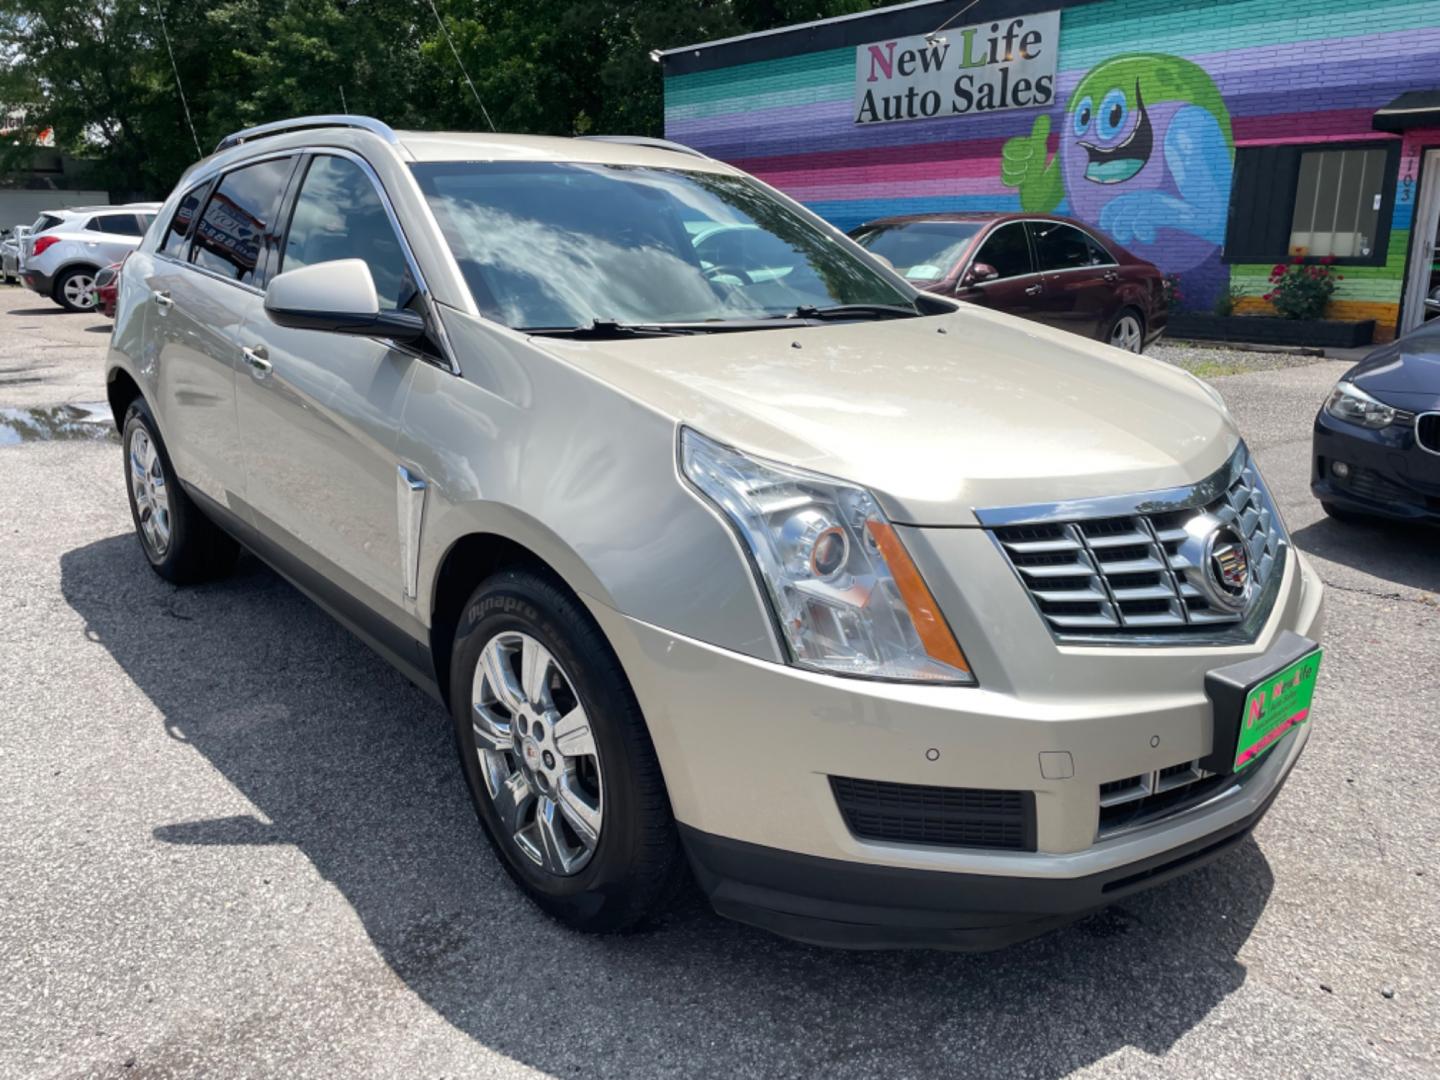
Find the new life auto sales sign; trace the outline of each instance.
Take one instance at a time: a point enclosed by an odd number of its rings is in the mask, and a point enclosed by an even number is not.
[[[900,38],[857,46],[854,122],[863,125],[1049,105],[1054,99],[1061,12],[1053,11],[968,27],[947,29],[935,35]]]

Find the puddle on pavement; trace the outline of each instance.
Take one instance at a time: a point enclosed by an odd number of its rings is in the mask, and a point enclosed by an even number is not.
[[[104,402],[82,402],[39,408],[0,407],[0,447],[38,441],[113,440],[118,439],[108,404]]]

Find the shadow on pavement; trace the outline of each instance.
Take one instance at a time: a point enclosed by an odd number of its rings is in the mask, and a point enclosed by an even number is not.
[[[45,316],[70,314],[68,310],[58,305],[35,308],[13,308],[9,310],[8,314],[16,316]]]
[[[1252,840],[1216,864],[1047,937],[994,954],[849,953],[798,946],[720,919],[692,896],[654,930],[623,938],[585,938],[560,929],[523,900],[488,849],[464,789],[443,711],[275,575],[247,555],[231,581],[177,591],[151,574],[133,537],[122,534],[69,551],[61,559],[63,595],[88,629],[156,705],[170,737],[189,743],[255,806],[255,816],[206,818],[206,806],[194,806],[195,820],[147,823],[157,841],[175,845],[294,845],[345,896],[389,969],[442,1017],[481,1044],[552,1075],[920,1074],[1060,1076],[1130,1045],[1152,1055],[1168,1050],[1246,980],[1238,954],[1273,889],[1270,868]],[[315,927],[316,948],[344,928]]]
[[[1435,554],[1440,538],[1440,529],[1395,522],[1362,520],[1343,522],[1324,517],[1294,532],[1291,537],[1295,544],[1308,554],[1341,564],[1396,584],[1430,592],[1440,592],[1440,563]]]

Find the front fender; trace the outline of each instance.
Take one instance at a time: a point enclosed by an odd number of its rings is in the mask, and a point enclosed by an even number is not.
[[[398,462],[426,479],[427,493],[419,547],[417,616],[428,624],[437,602],[433,591],[446,555],[462,537],[477,533],[501,536],[536,553],[578,593],[628,616],[671,631],[763,659],[781,659],[766,607],[737,539],[717,513],[681,482],[676,469],[676,421],[626,396],[581,369],[529,345],[523,337],[446,308],[446,328],[465,374],[460,377],[432,364],[417,364],[397,446]]]

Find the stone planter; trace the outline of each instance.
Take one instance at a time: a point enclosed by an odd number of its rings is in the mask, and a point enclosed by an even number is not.
[[[1269,345],[1337,347],[1347,348],[1372,344],[1375,320],[1352,322],[1333,320],[1301,320],[1264,316],[1225,316],[1196,312],[1172,312],[1169,317],[1165,333],[1169,338],[1217,341],[1230,341]]]

